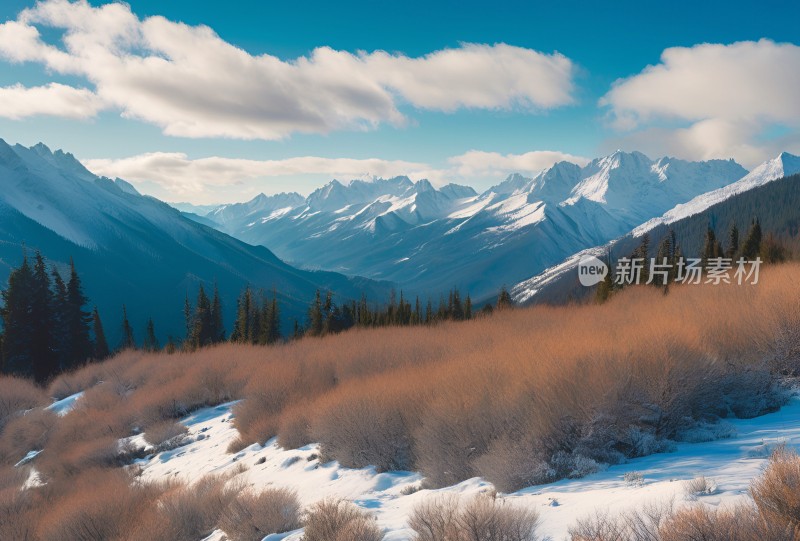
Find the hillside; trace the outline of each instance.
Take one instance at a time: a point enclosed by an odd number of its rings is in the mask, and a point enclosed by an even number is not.
[[[120,335],[121,309],[124,302],[135,329],[142,333],[148,317],[155,318],[157,332],[163,343],[169,335],[182,339],[185,331],[182,310],[185,295],[194,297],[200,284],[209,289],[218,284],[223,301],[227,327],[230,332],[238,295],[247,284],[266,290],[276,289],[284,312],[286,329],[291,329],[292,317],[304,321],[306,308],[317,288],[329,289],[346,298],[359,298],[363,292],[371,298],[387,298],[389,285],[332,273],[302,271],[287,265],[266,248],[251,246],[187,218],[167,204],[140,194],[126,181],[97,177],[89,172],[71,155],[60,151],[52,152],[42,144],[29,149],[18,145],[12,147],[0,140],[0,283],[6,283],[10,269],[19,265],[25,252],[40,250],[47,259],[64,270],[72,256],[84,280],[87,294],[103,316],[112,346],[117,344]]]
[[[757,287],[678,287],[667,297],[652,288],[631,288],[602,305],[508,309],[477,320],[429,327],[362,330],[271,347],[230,345],[171,355],[130,351],[55,380],[46,393],[18,379],[0,380],[0,533],[45,540],[68,538],[73,528],[102,527],[104,539],[218,540],[237,525],[224,518],[262,493],[266,499],[257,504],[267,513],[285,497],[269,491],[297,489],[296,509],[309,507],[328,494],[353,500],[357,512],[377,516],[378,538],[412,540],[410,518],[423,506],[450,494],[470,495],[497,490],[501,505],[523,505],[540,516],[539,532],[560,536],[599,504],[616,512],[631,508],[631,497],[664,502],[675,496],[677,507],[746,501],[740,495],[779,441],[796,443],[796,400],[783,410],[790,396],[778,374],[797,374],[798,264],[769,266]],[[270,538],[299,540],[301,523],[296,520],[260,532],[285,532]],[[693,492],[685,484],[702,474],[714,477],[716,488]]]

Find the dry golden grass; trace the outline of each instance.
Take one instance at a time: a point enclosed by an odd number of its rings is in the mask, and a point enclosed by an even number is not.
[[[301,527],[300,515],[301,506],[295,491],[281,488],[271,488],[260,493],[256,493],[250,490],[240,492],[224,511],[219,521],[219,526],[232,541],[260,541],[266,536],[270,534],[287,532]]]

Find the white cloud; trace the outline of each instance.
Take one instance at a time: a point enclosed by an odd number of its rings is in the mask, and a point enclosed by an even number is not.
[[[85,159],[81,162],[94,173],[113,178],[118,177],[135,183],[142,191],[170,200],[183,200],[206,203],[219,202],[218,197],[246,199],[261,191],[271,192],[283,190],[309,191],[334,177],[346,182],[353,179],[388,178],[401,175],[409,176],[412,180],[429,179],[435,184],[441,185],[451,182],[465,183],[481,188],[486,188],[511,173],[533,174],[560,161],[568,161],[582,165],[589,161],[584,158],[556,151],[536,151],[515,155],[472,150],[462,155],[449,158],[445,167],[437,168],[429,164],[401,160],[337,158],[307,156],[273,160],[257,160],[219,157],[214,156],[192,159],[183,153],[154,152],[118,159]]]
[[[190,195],[202,193],[206,188],[238,185],[248,180],[275,177],[290,177],[302,175],[318,175],[330,178],[337,177],[347,180],[355,178],[389,177],[407,174],[428,168],[425,164],[396,160],[307,157],[297,157],[280,160],[255,160],[214,157],[191,159],[185,154],[156,152],[119,159],[89,159],[81,161],[91,172],[113,178],[117,177],[136,182],[155,182],[176,195]]]
[[[449,158],[448,162],[452,165],[454,173],[461,177],[485,177],[495,178],[513,173],[532,174],[550,167],[558,162],[567,161],[583,166],[588,163],[589,159],[557,151],[533,151],[521,154],[502,154],[495,152],[473,150],[461,155]]]
[[[127,5],[116,3],[94,8],[85,1],[46,0],[21,13],[17,20],[0,24],[0,56],[14,62],[36,62],[57,73],[83,77],[95,86],[95,93],[126,115],[160,126],[166,134],[189,137],[226,137],[246,139],[279,139],[296,132],[323,133],[341,129],[370,129],[382,123],[401,125],[407,120],[398,108],[403,101],[417,108],[450,112],[463,108],[542,110],[565,105],[572,101],[574,65],[565,57],[502,44],[490,45],[467,44],[416,58],[379,51],[354,54],[325,47],[316,48],[308,55],[288,62],[267,54],[255,56],[223,40],[206,26],[190,26],[160,17],[138,18]],[[43,40],[39,28],[64,30],[62,42],[54,45]]]
[[[27,117],[39,115],[57,116],[80,119],[90,118],[96,115],[104,106],[103,102],[90,90],[68,86],[56,83],[51,83],[45,86],[31,87],[25,87],[19,84],[6,87],[0,87],[0,117],[18,120]]]
[[[784,149],[776,145],[797,145],[800,141],[797,137],[769,139],[771,130],[782,128],[795,132],[800,126],[800,100],[796,91],[800,86],[800,46],[788,43],[777,43],[766,39],[756,42],[741,42],[728,45],[704,44],[688,48],[678,47],[665,50],[658,65],[648,67],[639,74],[616,82],[611,90],[601,99],[600,104],[609,107],[613,125],[620,130],[635,132],[621,139],[631,144],[658,148],[657,155],[667,151],[688,159],[700,159],[733,157],[747,165],[752,166]],[[663,122],[684,124],[676,128],[664,128]]]

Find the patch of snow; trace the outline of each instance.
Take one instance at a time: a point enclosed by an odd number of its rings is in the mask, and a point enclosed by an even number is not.
[[[725,431],[729,438],[703,443],[679,443],[672,452],[634,459],[625,464],[612,466],[586,477],[531,487],[505,496],[509,501],[535,508],[541,515],[540,534],[562,540],[571,524],[599,509],[615,514],[649,502],[673,499],[679,506],[695,500],[711,505],[729,505],[746,499],[750,481],[764,469],[770,449],[781,443],[800,447],[800,398],[795,397],[780,411],[755,419],[730,421]],[[291,450],[281,449],[274,438],[263,444],[254,444],[234,454],[227,453],[228,444],[239,435],[232,424],[232,403],[197,412],[183,421],[192,436],[203,435],[185,446],[138,461],[145,479],[158,480],[173,478],[190,482],[209,474],[231,473],[257,490],[275,486],[295,488],[303,505],[310,505],[327,496],[344,497],[375,514],[389,541],[408,541],[413,533],[406,527],[406,519],[417,503],[442,494],[472,495],[492,490],[492,484],[478,477],[438,490],[421,490],[405,495],[407,487],[419,486],[423,476],[413,472],[377,472],[374,468],[350,469],[341,467],[337,462],[319,462],[317,444]],[[701,476],[715,480],[715,493],[698,496],[686,495],[685,482]],[[301,539],[303,532],[297,531],[266,538],[293,541]],[[640,486],[632,486],[624,480],[632,472],[641,473],[643,481]],[[217,531],[207,541],[220,541],[224,533]]]
[[[64,416],[75,408],[75,403],[84,395],[83,391],[81,391],[65,398],[54,402],[45,409],[54,411],[59,416]]]

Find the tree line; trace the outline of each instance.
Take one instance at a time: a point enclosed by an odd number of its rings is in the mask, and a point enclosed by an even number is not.
[[[43,256],[37,251],[32,261],[25,254],[22,264],[10,273],[8,286],[2,293],[0,345],[0,372],[33,378],[43,384],[59,373],[77,368],[88,362],[102,360],[119,350],[140,348],[147,351],[190,351],[224,342],[268,345],[309,336],[322,336],[339,333],[354,327],[372,327],[430,325],[445,321],[462,321],[514,306],[509,292],[503,287],[495,305],[487,304],[476,311],[469,293],[463,296],[458,287],[441,296],[436,305],[429,299],[423,304],[418,296],[412,301],[401,291],[398,296],[393,290],[385,303],[370,306],[364,294],[359,301],[336,302],[332,291],[317,291],[308,308],[306,322],[294,320],[292,332],[287,335],[282,334],[281,313],[277,290],[266,295],[247,286],[237,300],[236,318],[229,336],[223,323],[223,305],[216,284],[210,296],[201,283],[194,304],[186,297],[184,304],[185,336],[178,342],[171,336],[163,347],[158,340],[153,319],[148,319],[142,339],[138,341],[123,304],[121,325],[122,337],[116,349],[109,346],[98,309],[87,310],[89,300],[84,293],[81,279],[71,259],[67,280],[55,266],[48,267]]]
[[[770,264],[785,261],[788,253],[786,246],[772,231],[764,235],[759,217],[755,217],[751,221],[744,239],[740,241],[740,232],[735,222],[731,224],[725,244],[719,239],[709,223],[703,238],[701,253],[697,254],[701,267],[708,268],[713,260],[720,258],[730,259],[734,262],[740,258],[750,261],[760,258],[762,262]],[[641,267],[640,283],[662,287],[666,294],[670,284],[675,280],[678,270],[678,262],[685,258],[680,245],[677,241],[675,232],[670,228],[660,242],[653,256],[659,265],[666,260],[668,272],[650,281],[649,259],[651,255],[650,246],[650,234],[644,233],[639,244],[630,255],[630,259],[642,259],[646,263]],[[611,255],[607,253],[606,260],[609,270],[603,281],[598,284],[595,294],[595,301],[603,303],[616,291],[623,288],[625,284],[619,284],[615,279]]]

